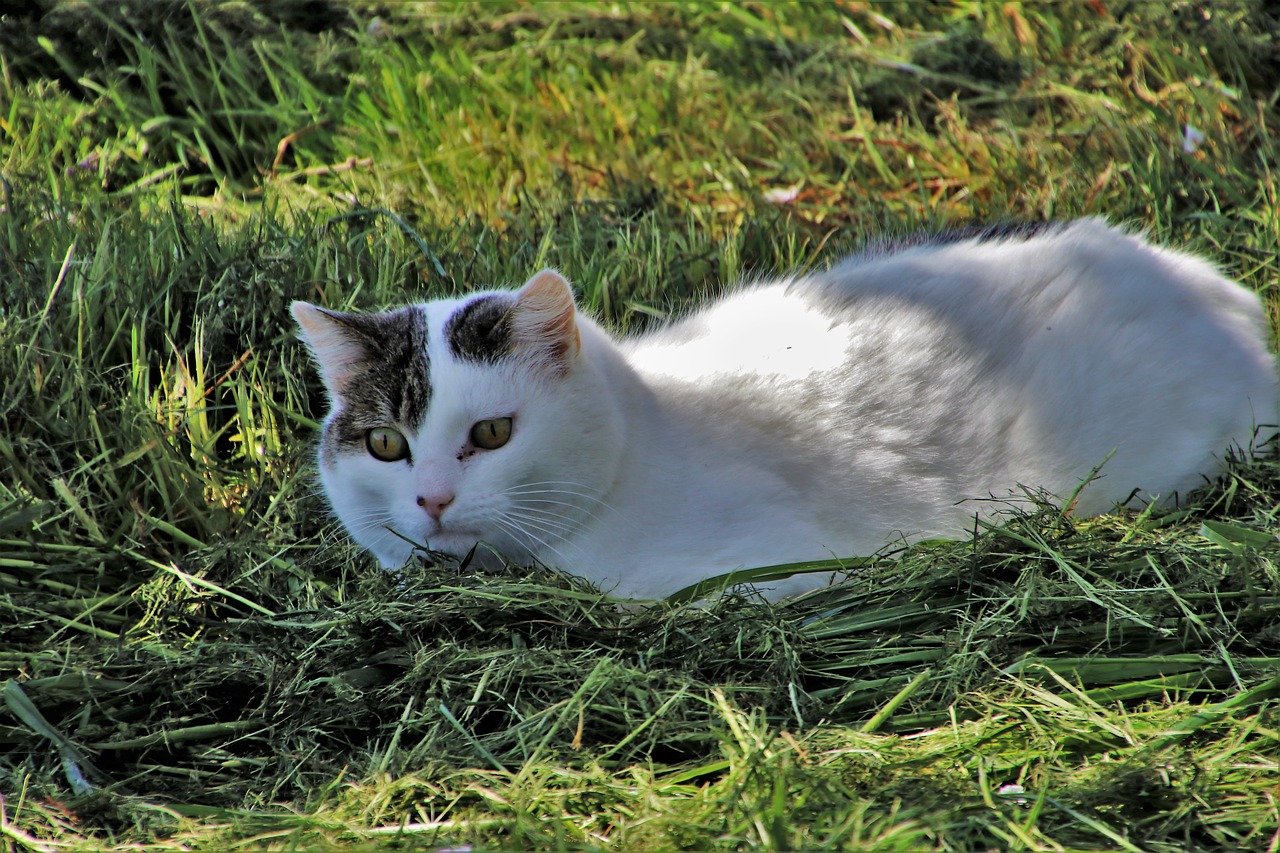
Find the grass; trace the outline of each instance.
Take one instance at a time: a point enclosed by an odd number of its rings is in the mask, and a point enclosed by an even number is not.
[[[729,594],[702,608],[674,602],[642,612],[617,609],[592,589],[546,572],[485,576],[436,567],[395,578],[346,543],[315,492],[309,453],[324,403],[285,310],[294,297],[368,308],[522,278],[544,263],[570,274],[590,308],[619,330],[640,328],[738,278],[824,265],[870,236],[953,222],[1104,214],[1213,257],[1275,308],[1280,251],[1274,15],[1260,2],[1133,4],[906,3],[818,5],[245,4],[198,0],[167,4],[49,3],[0,18],[0,747],[0,842],[5,850],[473,849],[1278,849],[1280,755],[1280,464],[1271,453],[1245,460],[1178,511],[1077,520],[1046,504],[960,541],[919,543],[886,560],[865,560],[843,585],[776,606]],[[1206,141],[1183,151],[1188,124]]]

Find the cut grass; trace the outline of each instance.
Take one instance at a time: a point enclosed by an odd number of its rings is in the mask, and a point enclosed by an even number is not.
[[[404,4],[382,9],[311,4],[323,17],[195,0],[118,12],[109,4],[66,4],[0,21],[0,377],[0,835],[10,849],[411,849],[422,845],[569,849],[1274,849],[1277,837],[1280,467],[1272,455],[1244,462],[1182,510],[1082,521],[1033,502],[965,541],[924,543],[855,565],[845,584],[773,607],[733,593],[632,612],[556,574],[483,575],[429,565],[400,578],[381,572],[344,542],[315,495],[307,458],[323,403],[286,318],[291,298],[364,308],[517,280],[553,264],[577,281],[584,302],[617,329],[640,327],[740,277],[826,265],[865,237],[958,221],[1104,213],[1215,257],[1274,306],[1280,239],[1276,186],[1274,23],[1259,3],[1140,5],[1115,18],[1097,4],[661,5],[639,7]],[[1180,150],[1188,123],[1208,137],[1194,153]]]
[[[157,605],[139,622],[141,639],[109,652],[79,644],[98,663],[92,679],[68,657],[24,662],[30,677],[5,696],[21,722],[66,757],[94,783],[117,774],[116,792],[163,787],[177,816],[231,820],[233,836],[265,823],[288,840],[374,838],[403,821],[412,837],[533,847],[688,838],[693,845],[759,843],[786,848],[864,843],[901,850],[930,837],[956,846],[1004,844],[1011,832],[1068,845],[1121,836],[1139,848],[1169,832],[1192,830],[1219,844],[1248,841],[1271,813],[1269,773],[1275,769],[1275,660],[1256,656],[1258,635],[1275,631],[1274,581],[1257,583],[1243,596],[1221,587],[1200,593],[1178,564],[1207,556],[1186,546],[1189,533],[1131,527],[1071,534],[1096,555],[1103,552],[1093,535],[1145,539],[1096,572],[1109,582],[1090,586],[1057,567],[1080,558],[1066,546],[1026,553],[1023,540],[1046,534],[1044,519],[1025,518],[1012,540],[996,530],[971,547],[934,545],[932,564],[872,577],[771,610],[730,597],[709,608],[622,613],[551,576],[516,579],[433,571],[398,584],[382,573],[365,576],[347,603],[282,614],[266,599],[239,601],[211,583],[156,577],[147,593]],[[249,813],[207,802],[313,801],[319,812],[308,819],[271,807]],[[1231,809],[1206,828],[1185,797],[1229,800]],[[1163,567],[1164,584],[1126,573],[1137,561]],[[1218,552],[1218,573],[1242,554],[1257,563],[1258,551]],[[339,766],[355,784],[336,796],[333,774]],[[79,716],[73,743],[57,721]],[[130,819],[129,797],[106,797]],[[637,808],[654,801],[646,820],[633,824]],[[82,749],[95,752],[92,769],[79,763]],[[1248,633],[1224,642],[1214,628]],[[1008,602],[1029,607],[1018,620]]]

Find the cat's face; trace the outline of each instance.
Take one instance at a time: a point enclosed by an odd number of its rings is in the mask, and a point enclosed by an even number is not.
[[[604,398],[600,378],[584,359],[573,300],[567,281],[547,270],[516,292],[491,293],[413,306],[381,314],[340,314],[297,302],[292,310],[317,361],[331,401],[319,452],[321,479],[334,510],[351,535],[388,567],[402,567],[417,548],[463,556],[479,542],[476,559],[493,564],[492,550],[514,562],[552,561],[572,547],[572,532],[593,513],[617,469],[620,425]]]

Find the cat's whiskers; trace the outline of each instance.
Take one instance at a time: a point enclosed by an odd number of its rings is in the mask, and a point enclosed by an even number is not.
[[[527,521],[538,529],[549,533],[553,533],[563,539],[567,539],[566,533],[570,530],[572,524],[562,514],[516,505],[504,513],[504,517]]]
[[[388,510],[377,508],[369,508],[356,515],[347,518],[345,522],[353,534],[358,532],[375,531],[385,531],[391,529],[391,524],[394,520],[393,514]]]
[[[567,481],[544,481],[539,483],[519,484],[506,489],[500,494],[511,499],[514,505],[524,508],[533,509],[533,504],[543,504],[549,506],[561,506],[582,514],[597,522],[605,522],[595,510],[600,508],[617,514],[617,510],[603,500],[600,494],[589,491],[582,491],[563,487],[568,486],[583,488],[580,484]],[[544,486],[554,486],[557,488],[540,488]]]
[[[326,548],[331,547],[344,540],[349,540],[352,538],[348,529],[344,526],[340,524],[336,526],[329,526],[321,531],[321,545]]]
[[[514,508],[520,516],[567,533],[575,525],[565,518],[564,514],[551,509],[528,506],[516,506]]]
[[[568,558],[562,549],[551,544],[546,538],[558,540],[561,545],[571,547],[585,558],[586,552],[567,535],[575,525],[573,519],[566,518],[564,514],[538,507],[529,506],[516,499],[500,520],[508,530],[517,530],[522,535],[540,544],[561,559]],[[573,509],[584,510],[578,504],[567,502],[551,502],[561,503]]]
[[[527,518],[516,519],[509,516],[502,516],[494,519],[495,523],[509,533],[514,539],[531,552],[536,552],[536,548],[531,547],[531,543],[535,543],[562,560],[566,559],[566,555],[560,549],[528,528],[533,526],[539,533],[561,539],[566,544],[571,544],[568,539],[555,531],[531,524],[531,520]]]
[[[598,494],[600,490],[593,489],[579,482],[570,480],[544,480],[542,481],[533,481],[515,484],[509,488],[515,490],[528,487],[555,486],[568,486],[583,490],[586,493]]]
[[[364,523],[371,519],[386,520],[391,520],[393,515],[388,509],[377,507],[370,507],[358,511],[350,516],[358,523]]]
[[[572,481],[538,481],[513,485],[504,490],[503,494],[513,495],[524,494],[563,494],[583,498],[603,506],[608,506],[603,500],[603,491],[593,489],[583,484]]]
[[[596,521],[601,520],[591,507],[570,501],[555,500],[548,498],[513,499],[510,504],[521,509],[537,510],[560,519],[568,526],[580,521],[583,516]]]
[[[525,512],[536,512],[550,519],[556,519],[563,523],[567,529],[571,522],[566,518],[567,512],[558,511],[553,507],[562,507],[575,513],[583,515],[598,523],[603,521],[597,514],[590,509],[574,502],[561,501],[543,498],[513,500],[513,506]]]

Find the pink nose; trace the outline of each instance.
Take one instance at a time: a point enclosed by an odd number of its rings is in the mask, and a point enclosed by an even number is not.
[[[418,496],[417,501],[417,505],[425,509],[430,517],[434,520],[438,521],[446,508],[451,505],[455,497],[454,495],[443,495],[439,496]]]

